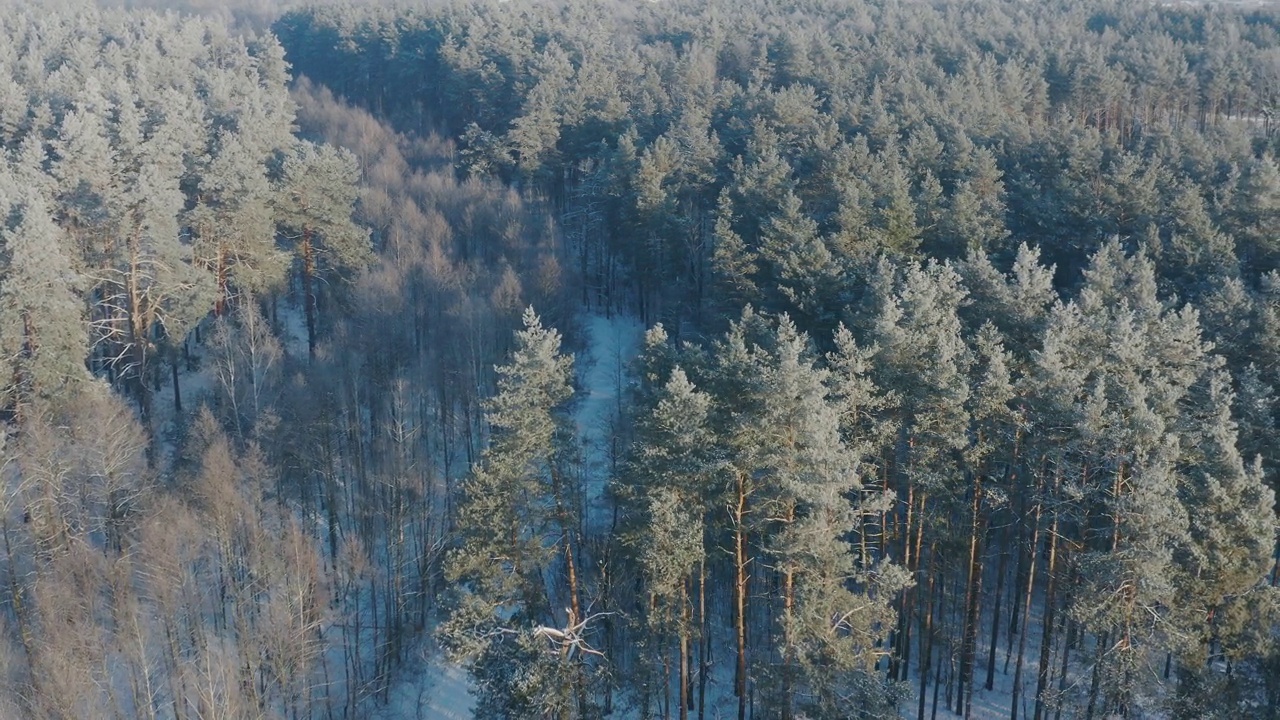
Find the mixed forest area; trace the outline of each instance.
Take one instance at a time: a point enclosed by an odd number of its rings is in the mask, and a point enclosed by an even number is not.
[[[998,0],[537,0],[319,4],[281,0],[0,0],[0,718],[193,720],[530,719],[698,720],[1280,718],[1280,164],[1280,11],[1267,6]]]

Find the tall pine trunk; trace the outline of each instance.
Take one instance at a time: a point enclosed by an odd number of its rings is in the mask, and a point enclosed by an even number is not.
[[[1030,625],[1029,619],[1033,594],[1036,567],[1037,563],[1036,558],[1039,538],[1042,503],[1037,499],[1033,515],[1032,533],[1026,556],[1027,568],[1023,599],[1022,612],[1023,626],[1019,634],[1018,649],[1013,682],[1010,720],[1017,720],[1020,700],[1023,665],[1026,643],[1026,638]]]
[[[151,415],[151,392],[147,382],[147,349],[149,331],[142,289],[140,282],[143,270],[140,244],[139,231],[135,231],[130,238],[130,268],[126,284],[131,369],[130,382],[135,393],[143,423],[149,422]]]
[[[565,530],[565,553],[567,578],[570,597],[570,612],[571,616],[568,621],[568,628],[572,628],[583,623],[584,619],[581,612],[578,582],[571,531]],[[577,661],[578,667],[573,679],[580,716],[586,712],[587,706],[587,697],[584,674],[581,669],[585,659],[585,654],[579,652]],[[580,632],[586,632],[585,625]]]
[[[175,345],[172,351],[171,366],[171,371],[174,399],[174,410],[177,415],[182,414],[182,406],[181,391],[179,381],[179,351]]]
[[[735,693],[738,698],[738,720],[747,720],[747,628],[746,613],[748,605],[747,544],[745,521],[747,495],[746,490],[746,478],[740,471],[737,475],[737,500],[734,508],[735,538],[735,605],[736,611],[735,624],[737,653],[736,662]]]
[[[793,631],[794,593],[794,571],[788,566],[783,573],[783,635],[782,658],[783,662],[782,673],[782,720],[792,720],[793,686],[792,650],[794,643]],[[789,504],[785,518],[787,525],[795,522],[795,509],[793,504]]]
[[[926,707],[927,691],[930,678],[933,644],[933,624],[935,601],[935,590],[937,549],[931,546],[927,590],[925,594],[925,612],[920,619],[921,627],[919,637],[922,647],[919,663],[920,669],[920,690],[918,700],[918,720],[924,720]]]
[[[1008,533],[1007,528],[1001,533],[1000,550],[996,576],[996,584],[994,596],[993,616],[991,626],[991,634],[988,652],[987,665],[987,673],[984,688],[989,691],[993,690],[996,661],[1004,587],[1008,561]]]
[[[680,684],[679,699],[679,720],[687,720],[689,706],[691,702],[689,673],[690,669],[690,639],[691,611],[689,599],[688,584],[689,578],[681,579],[680,613],[679,660],[679,680]]]
[[[312,230],[308,228],[303,228],[301,249],[302,255],[302,270],[303,300],[307,331],[308,349],[310,356],[314,357],[316,346],[316,316],[315,298],[313,290],[315,267],[314,249],[312,243]]]
[[[705,720],[706,694],[706,680],[709,662],[710,642],[710,625],[707,620],[706,586],[707,576],[705,555],[699,566],[699,621],[701,630],[699,648],[699,677],[698,700],[698,720]]]
[[[1011,661],[1013,656],[1015,638],[1019,636],[1020,630],[1022,603],[1019,602],[1020,592],[1026,583],[1027,563],[1027,553],[1018,551],[1014,575],[1014,583],[1010,591],[1010,618],[1006,635],[1006,656],[1003,669],[1005,674],[1009,673]],[[1026,493],[1019,493],[1018,508],[1016,512],[1018,523],[1014,532],[1016,541],[1020,541],[1022,537],[1022,527],[1027,511],[1027,502]]]
[[[1046,581],[1045,616],[1043,622],[1043,633],[1037,677],[1037,690],[1033,720],[1042,720],[1045,711],[1046,693],[1048,689],[1052,642],[1054,630],[1054,618],[1056,607],[1056,565],[1058,542],[1059,513],[1056,507],[1053,512],[1049,534],[1049,551],[1046,572]],[[1053,500],[1055,501],[1061,482],[1060,476],[1055,478]]]
[[[912,576],[918,586],[918,577],[922,554],[923,540],[925,521],[926,494],[922,492],[919,496],[917,511],[916,527],[912,560]],[[904,628],[906,635],[904,645],[903,666],[901,676],[902,681],[909,679],[911,655],[911,626],[909,622]],[[918,611],[915,606],[917,605],[918,591],[911,599],[907,611],[910,616],[914,616]]]
[[[970,713],[971,689],[977,634],[983,569],[981,540],[983,523],[981,513],[982,487],[980,474],[975,474],[971,510],[971,527],[968,562],[968,579],[966,585],[964,616],[962,623],[960,666],[957,676],[956,712],[968,717]]]
[[[225,303],[228,296],[228,270],[225,257],[225,248],[220,238],[217,246],[215,271],[217,295],[215,300],[214,313],[215,317],[219,318],[223,316],[225,309]]]
[[[917,586],[916,590],[904,589],[899,597],[899,614],[894,651],[890,661],[889,676],[891,681],[906,680],[909,676],[911,649],[911,623],[915,610],[914,600],[919,591]],[[923,525],[924,494],[922,492],[917,503],[914,482],[908,485],[906,513],[903,535],[903,566],[915,577],[919,568],[919,555],[922,541]]]
[[[1067,632],[1063,650],[1061,669],[1058,681],[1058,694],[1061,698],[1066,693],[1069,666],[1070,652],[1075,641],[1076,631],[1076,624],[1068,619],[1067,624]],[[1059,702],[1055,708],[1054,713],[1054,719],[1059,720],[1061,715],[1061,702]]]
[[[1095,713],[1101,678],[1101,670],[1106,650],[1109,640],[1109,633],[1104,631],[1101,636],[1095,636],[1097,644],[1095,651],[1095,656],[1088,702],[1085,715],[1086,720],[1092,720]]]

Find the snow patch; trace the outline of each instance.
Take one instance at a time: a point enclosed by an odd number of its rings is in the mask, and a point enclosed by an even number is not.
[[[579,384],[578,403],[573,414],[583,454],[584,525],[589,536],[607,530],[611,519],[606,489],[622,447],[616,447],[616,430],[620,422],[625,392],[632,381],[631,365],[641,346],[645,329],[639,318],[623,315],[606,316],[592,313],[584,317],[587,347],[578,362]]]
[[[473,716],[474,701],[470,693],[470,685],[464,669],[449,662],[437,651],[425,651],[415,663],[417,667],[406,667],[399,672],[400,681],[394,684],[390,691],[387,703],[371,715],[371,720],[470,720]]]

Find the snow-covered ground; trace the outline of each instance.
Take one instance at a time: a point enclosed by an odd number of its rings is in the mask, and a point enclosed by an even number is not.
[[[583,319],[588,347],[576,363],[579,376],[578,400],[575,409],[575,420],[583,452],[584,467],[583,471],[586,532],[591,536],[607,531],[611,519],[606,496],[607,483],[620,448],[612,447],[624,393],[631,382],[629,371],[643,340],[644,328],[639,319],[623,315],[605,316],[591,313]]]
[[[400,670],[400,680],[391,687],[388,702],[370,716],[371,720],[468,720],[472,717],[473,701],[465,671],[460,667],[449,662],[439,654],[428,650],[420,654],[419,658]]]
[[[1009,610],[1007,600],[1002,614],[992,691],[985,689],[990,638],[990,602],[983,610],[984,618],[980,628],[976,651],[970,717],[976,720],[996,720],[1009,717],[1012,703],[1014,676],[1020,637],[1013,637],[1011,657],[1007,663]],[[1021,684],[1019,716],[1031,717],[1035,699],[1036,681],[1041,642],[1041,608],[1038,597],[1032,608],[1030,633],[1026,636]],[[920,650],[913,635],[912,660],[908,682],[910,693],[899,708],[899,714],[905,718],[917,718],[920,683],[919,658]],[[934,643],[933,654],[934,669],[926,694],[925,718],[932,717],[934,688],[938,673],[937,662],[940,654],[945,665],[949,659],[950,650],[943,639]],[[937,717],[956,717],[948,708],[947,698],[954,693],[955,677],[944,667],[942,671],[944,684],[938,689]],[[1055,655],[1055,672],[1061,656]]]

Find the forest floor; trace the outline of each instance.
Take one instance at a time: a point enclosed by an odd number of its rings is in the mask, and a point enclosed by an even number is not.
[[[447,660],[428,639],[424,638],[423,647],[415,659],[406,664],[398,674],[400,681],[392,685],[387,703],[371,715],[371,720],[471,720],[474,703],[465,670]]]
[[[1009,614],[1006,606],[1001,621],[1000,635],[997,645],[995,670],[991,691],[985,688],[989,656],[991,616],[987,611],[980,632],[986,636],[978,640],[976,653],[970,716],[973,720],[997,720],[1011,715],[1015,669],[1017,661],[1019,637],[1014,636],[1010,653],[1008,630]],[[955,681],[949,661],[953,660],[945,643],[939,641],[933,649],[935,667],[927,690],[924,716],[919,716],[920,677],[918,647],[912,649],[917,656],[912,662],[907,682],[910,692],[899,708],[900,716],[906,718],[963,717],[947,708],[955,705]],[[1031,617],[1031,631],[1026,639],[1021,679],[1022,691],[1020,699],[1019,716],[1029,718],[1033,716],[1035,688],[1041,642],[1040,623],[1042,619],[1042,608],[1033,603]],[[935,681],[940,671],[944,680],[939,687]],[[937,668],[940,654],[943,667]]]

